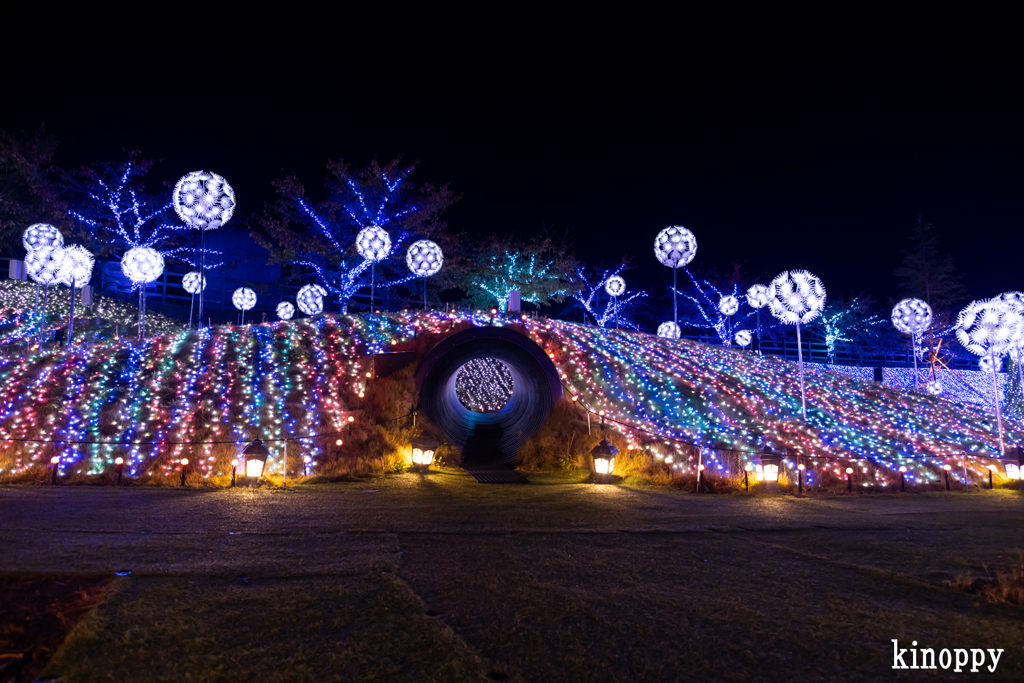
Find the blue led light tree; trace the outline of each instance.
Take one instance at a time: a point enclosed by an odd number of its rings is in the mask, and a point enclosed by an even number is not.
[[[684,291],[670,288],[674,295],[680,295],[692,305],[684,313],[683,326],[713,329],[720,340],[723,346],[731,346],[730,317],[725,315],[719,307],[724,298],[728,297],[737,300],[739,289],[736,284],[732,284],[730,289],[723,289],[717,286],[707,279],[697,279],[687,267],[682,268],[690,279],[695,295],[688,294]],[[740,320],[746,319],[749,313]]]
[[[568,274],[572,266],[564,244],[557,244],[549,237],[522,244],[509,238],[492,236],[484,245],[465,278],[464,285],[474,303],[487,307],[495,304],[502,311],[507,310],[509,293],[519,290],[521,299],[539,306],[555,302],[562,302],[570,290]]]
[[[416,165],[403,166],[398,158],[383,166],[374,161],[364,168],[352,173],[342,159],[328,163],[327,198],[317,203],[307,197],[305,188],[294,175],[273,182],[280,198],[257,219],[259,229],[252,234],[258,243],[270,250],[272,260],[298,267],[295,274],[312,273],[343,310],[357,293],[377,287],[388,288],[411,281],[416,276],[404,268],[404,245],[414,236],[427,236],[445,246],[448,237],[440,217],[444,210],[458,199],[446,185],[413,184],[410,179]],[[357,236],[370,228],[383,231],[390,237],[385,253],[368,258],[356,249]]]

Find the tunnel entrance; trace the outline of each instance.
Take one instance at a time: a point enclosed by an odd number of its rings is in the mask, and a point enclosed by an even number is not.
[[[563,396],[557,370],[543,349],[523,334],[503,327],[482,327],[462,331],[445,339],[430,351],[419,368],[416,378],[421,411],[442,430],[449,441],[463,449],[463,465],[480,465],[498,462],[514,467],[518,447],[544,424],[555,402]]]

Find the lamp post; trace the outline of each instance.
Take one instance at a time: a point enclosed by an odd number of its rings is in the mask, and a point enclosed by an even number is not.
[[[1004,466],[1006,475],[1009,479],[1018,481],[1018,490],[1021,486],[1020,482],[1024,477],[1024,447],[1018,445],[1007,449],[1007,455],[1016,456],[1017,462],[1004,461]]]
[[[945,487],[947,491],[950,491],[949,473],[951,470],[951,466],[947,464],[944,466],[945,482]]]
[[[703,478],[706,467],[703,463],[698,465],[698,473],[697,492],[702,493],[704,489],[704,485]]]
[[[186,473],[189,462],[188,458],[182,458],[181,461],[182,468],[181,471],[181,482],[180,484],[183,488],[186,484]]]
[[[744,480],[745,490],[749,492],[749,473],[753,470],[753,466],[748,463],[744,469]]]
[[[304,476],[308,477],[309,473],[309,465],[312,460],[311,456],[305,455],[303,458],[303,472]]]
[[[123,469],[123,465],[124,461],[122,457],[118,457],[115,459],[115,463],[118,469],[118,474],[117,485],[120,486],[122,482]]]
[[[427,474],[431,465],[436,451],[439,445],[437,441],[428,437],[415,437],[410,440],[412,459],[413,464],[421,474]]]
[[[907,467],[902,465],[899,469],[900,475],[900,488],[901,492],[905,492],[905,474],[907,471]]]
[[[991,464],[987,466],[988,471],[989,485],[990,490],[994,489],[993,480],[993,473],[996,468]]]
[[[245,475],[248,482],[251,486],[252,480],[257,480],[262,476],[269,452],[260,439],[256,437],[251,444],[244,449],[242,454],[244,458],[245,470]]]
[[[50,460],[52,467],[51,485],[57,485],[58,470],[58,466],[60,460],[58,456],[53,456]]]
[[[797,467],[798,473],[798,495],[802,496],[802,474],[806,468],[804,464],[800,463]]]
[[[846,471],[848,482],[848,493],[852,493],[852,485],[853,473],[854,471],[852,467],[846,467]]]
[[[236,483],[236,475],[237,467],[239,463],[238,459],[233,459],[231,462],[232,467],[231,476],[231,482],[230,486],[234,487]]]

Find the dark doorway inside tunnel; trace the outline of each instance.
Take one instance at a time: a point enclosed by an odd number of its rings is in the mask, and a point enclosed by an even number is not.
[[[544,424],[555,402],[562,397],[562,389],[557,370],[543,349],[525,335],[505,327],[482,327],[462,331],[444,339],[427,354],[417,373],[416,379],[421,410],[463,453],[463,465],[490,465],[496,463],[514,467],[519,446]]]

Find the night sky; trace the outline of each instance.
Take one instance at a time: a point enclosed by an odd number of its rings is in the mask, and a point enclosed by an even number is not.
[[[698,235],[696,266],[727,270],[736,259],[763,282],[782,270],[805,267],[822,277],[832,296],[868,291],[882,304],[901,294],[892,275],[918,214],[938,226],[944,247],[954,254],[973,298],[1024,287],[1019,270],[1024,202],[1022,191],[1021,42],[1009,17],[840,16],[688,18],[681,15],[568,18],[441,15],[361,18],[339,16],[261,17],[259,23],[211,10],[160,29],[157,17],[141,19],[138,30],[95,24],[51,28],[32,51],[16,39],[4,45],[5,79],[0,129],[33,129],[42,122],[63,142],[56,163],[70,167],[100,159],[119,159],[124,148],[163,160],[153,177],[170,180],[199,167],[223,174],[235,187],[242,216],[272,197],[270,179],[294,171],[314,194],[322,185],[325,160],[341,155],[354,166],[399,155],[420,162],[417,179],[450,183],[464,198],[446,215],[451,229],[474,235],[572,231],[577,254],[595,264],[631,256],[636,267],[625,277],[652,290],[672,277],[651,254],[654,235],[667,224],[685,225]]]

